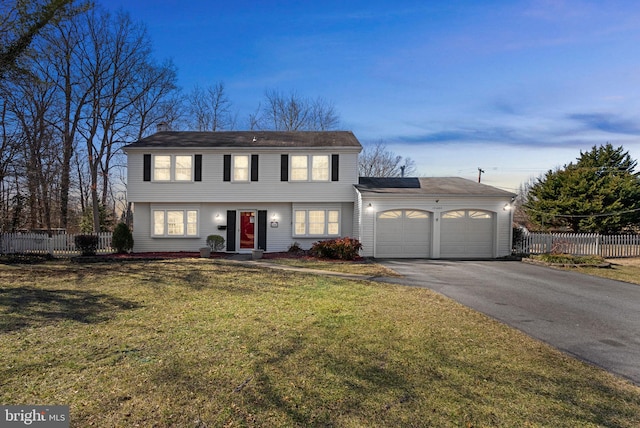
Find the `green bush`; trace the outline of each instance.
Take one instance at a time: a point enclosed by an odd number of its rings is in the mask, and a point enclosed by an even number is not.
[[[116,227],[112,235],[112,242],[111,247],[118,253],[124,253],[132,249],[134,242],[132,234],[128,226],[124,223],[119,223]]]
[[[353,260],[359,256],[359,252],[362,248],[362,244],[357,239],[347,237],[341,238],[315,242],[310,251],[311,255],[322,258],[345,260]]]
[[[212,251],[219,251],[223,249],[224,248],[225,240],[222,236],[218,235],[209,235],[206,240],[207,245],[209,246]]]
[[[82,256],[92,256],[96,255],[97,247],[98,249],[99,237],[96,235],[77,235],[74,240],[76,248],[80,251]]]

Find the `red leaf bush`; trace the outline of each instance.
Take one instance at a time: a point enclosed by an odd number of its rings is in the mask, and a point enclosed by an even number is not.
[[[315,257],[332,259],[347,260],[354,260],[359,256],[359,252],[362,248],[362,244],[355,238],[343,237],[345,238],[339,238],[315,242],[310,250],[310,254]]]

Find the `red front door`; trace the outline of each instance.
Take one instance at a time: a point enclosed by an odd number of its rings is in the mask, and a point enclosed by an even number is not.
[[[255,249],[255,212],[251,211],[240,211],[240,249]]]

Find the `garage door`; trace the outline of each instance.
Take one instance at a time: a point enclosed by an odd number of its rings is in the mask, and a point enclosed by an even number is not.
[[[494,237],[494,226],[493,215],[491,212],[476,210],[458,210],[443,213],[441,217],[441,248],[440,255],[444,258],[492,258],[494,253],[493,249]]]
[[[376,249],[375,256],[383,258],[395,257],[403,258],[430,257],[431,229],[431,216],[428,212],[416,210],[391,210],[378,213],[376,221]]]

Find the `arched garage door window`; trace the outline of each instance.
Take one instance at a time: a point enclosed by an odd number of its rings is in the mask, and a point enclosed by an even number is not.
[[[443,213],[441,217],[441,248],[440,255],[444,258],[491,258],[494,254],[494,214],[490,212],[481,210],[456,210]]]
[[[376,257],[412,258],[421,257],[429,257],[431,244],[431,223],[432,217],[429,212],[418,210],[405,210],[400,209],[396,210],[383,211],[377,214],[376,223]]]

